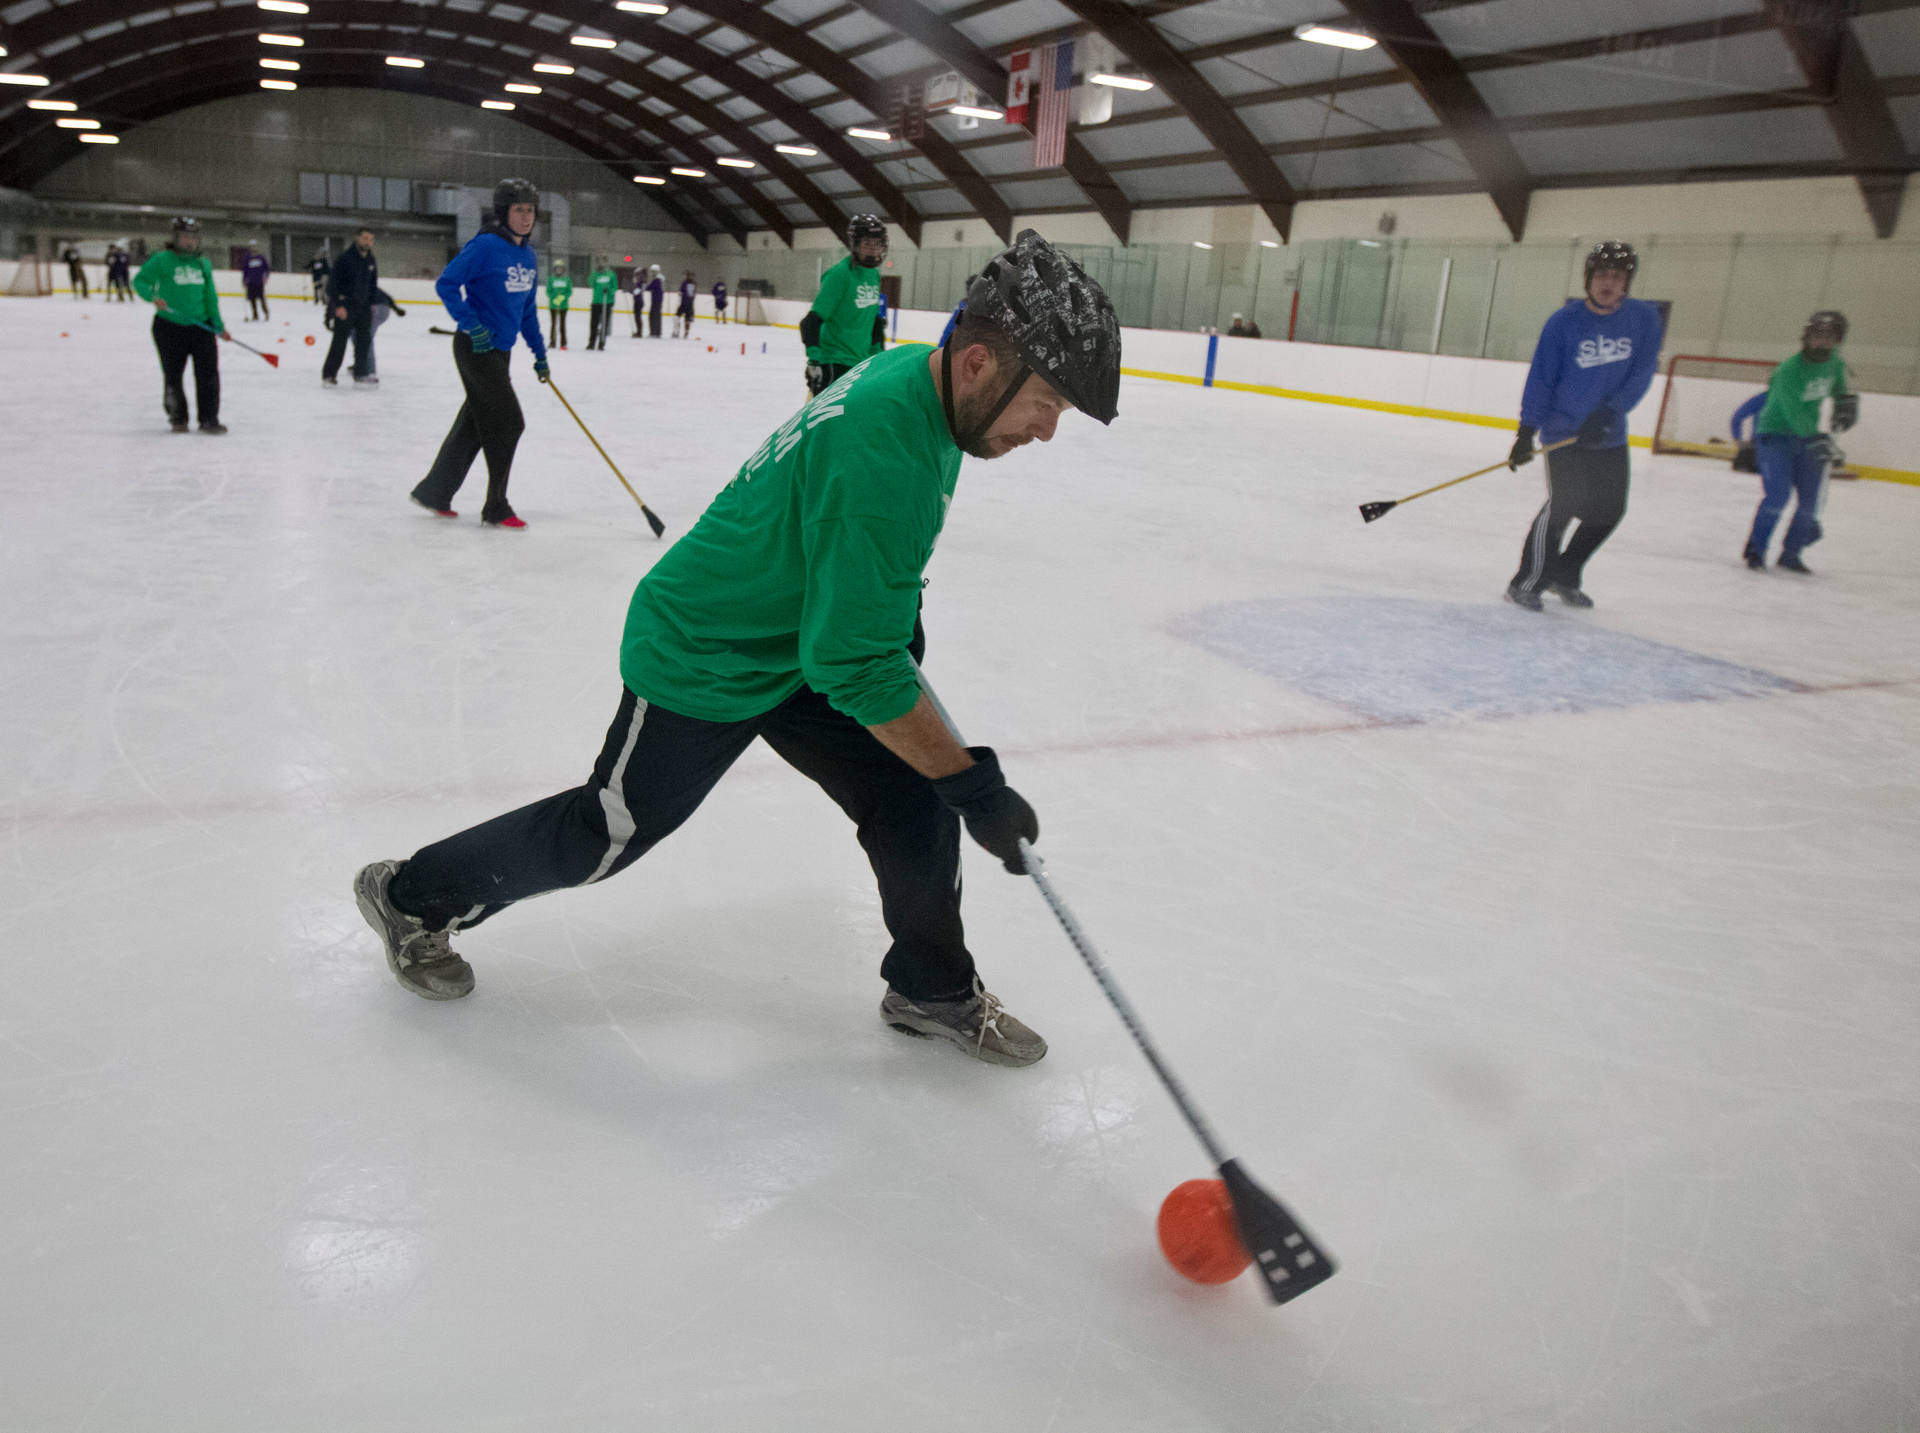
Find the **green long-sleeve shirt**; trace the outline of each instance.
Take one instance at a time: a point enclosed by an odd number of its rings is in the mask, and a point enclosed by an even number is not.
[[[620,670],[627,687],[651,703],[697,720],[744,721],[776,707],[805,683],[861,725],[874,726],[905,714],[918,698],[917,676],[908,655],[922,579],[955,489],[962,454],[950,437],[924,348],[915,346],[878,355],[841,378],[764,441],[693,526],[648,572],[633,594],[623,639]]]
[[[1845,363],[1836,349],[1826,361],[1817,364],[1809,362],[1802,353],[1796,353],[1778,366],[1770,378],[1768,396],[1756,423],[1756,434],[1789,434],[1801,437],[1813,437],[1819,430],[1822,403],[1828,398],[1847,391]]]
[[[549,310],[564,311],[568,309],[573,285],[570,276],[563,273],[551,273],[547,279],[546,286]]]
[[[131,282],[135,292],[145,301],[162,300],[166,306],[158,311],[162,318],[185,327],[203,323],[217,332],[224,331],[210,261],[201,253],[184,253],[165,247],[148,258]]]
[[[818,343],[805,348],[808,359],[825,364],[853,365],[883,350],[885,344],[875,338],[874,330],[882,294],[877,270],[855,265],[850,254],[825,272],[811,310],[822,320]]]
[[[596,305],[613,303],[618,291],[618,277],[614,270],[607,268],[594,271],[591,275],[592,301]]]

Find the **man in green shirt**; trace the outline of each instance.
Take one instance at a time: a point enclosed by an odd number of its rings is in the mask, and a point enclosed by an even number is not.
[[[884,325],[878,268],[885,259],[888,245],[885,223],[875,214],[858,214],[850,219],[847,236],[850,254],[825,272],[815,300],[799,325],[807,359],[805,374],[809,394],[816,396],[853,366],[884,349]]]
[[[1085,273],[1029,229],[970,282],[965,315],[941,349],[904,348],[869,359],[804,407],[759,446],[695,525],[651,569],[634,592],[621,649],[622,701],[589,782],[424,848],[406,862],[375,861],[355,877],[356,899],[402,985],[429,999],[456,999],[473,989],[473,970],[450,948],[449,935],[532,895],[600,880],[626,867],[684,822],[756,736],[824,789],[852,819],[875,874],[892,945],[882,964],[884,1020],[905,1033],[948,1039],[982,1061],[1021,1066],[1041,1058],[1046,1045],[982,988],[964,938],[959,906],[959,824],[1014,872],[1025,870],[1020,841],[1038,839],[1033,809],[1008,786],[990,747],[962,748],[919,687],[919,586],[954,491],[963,452],[989,459],[1050,436],[1069,406],[1106,423],[1116,414],[1120,337],[1110,302]]]
[[[566,322],[573,285],[563,260],[555,258],[546,285],[550,318],[548,348],[566,349],[567,345]],[[593,344],[590,336],[589,347]]]
[[[1787,528],[1777,566],[1796,574],[1811,575],[1800,553],[1823,535],[1819,521],[1828,466],[1834,451],[1830,438],[1819,427],[1823,402],[1832,399],[1831,429],[1843,433],[1857,421],[1859,397],[1848,390],[1845,365],[1839,351],[1848,330],[1844,314],[1825,310],[1813,313],[1802,333],[1802,349],[1779,365],[1771,376],[1767,398],[1757,421],[1755,450],[1764,491],[1742,556],[1750,569],[1763,571],[1772,533],[1791,495],[1797,495],[1794,516]]]
[[[610,332],[612,312],[618,288],[618,275],[607,260],[602,259],[591,275],[591,303],[589,349],[603,350]]]
[[[163,374],[163,405],[174,433],[188,431],[188,408],[182,385],[187,361],[192,360],[196,388],[195,403],[201,432],[218,435],[229,431],[219,420],[220,386],[216,340],[230,340],[219,311],[211,264],[200,251],[200,226],[194,218],[182,216],[173,221],[171,243],[148,258],[132,281],[135,292],[157,309],[152,331]]]

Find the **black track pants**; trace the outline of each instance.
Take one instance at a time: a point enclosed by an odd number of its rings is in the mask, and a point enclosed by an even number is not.
[[[1626,512],[1629,481],[1628,448],[1621,447],[1599,449],[1575,447],[1549,454],[1545,457],[1549,496],[1530,529],[1512,585],[1536,592],[1558,585],[1580,588],[1584,565],[1618,525]],[[1562,550],[1561,543],[1569,524],[1578,519],[1579,526]]]
[[[589,349],[604,349],[608,337],[610,333],[613,314],[613,305],[611,301],[595,302],[590,305],[590,334],[588,345]]]
[[[350,308],[345,319],[335,318],[332,329],[332,339],[322,372],[323,378],[335,378],[340,370],[349,339],[353,348],[353,377],[366,377],[371,372],[372,330],[371,308]]]
[[[257,292],[249,289],[246,293],[249,310],[249,317],[255,319],[270,319],[270,309],[267,298],[263,291]]]
[[[829,794],[852,820],[876,878],[892,946],[882,962],[881,976],[910,999],[945,996],[969,989],[975,972],[960,918],[960,824],[927,780],[885,748],[871,733],[805,687],[772,712],[735,724],[704,722],[652,706],[626,690],[590,781],[423,848],[405,863],[391,885],[393,901],[434,928],[474,925],[514,902],[552,890],[601,880],[625,868],[688,819],[730,766],[757,736]]]
[[[565,308],[550,308],[550,318],[548,344],[550,348],[567,347],[566,323],[569,310]]]
[[[475,459],[484,450],[489,483],[482,519],[495,523],[514,514],[507,500],[507,486],[514,453],[526,423],[510,381],[508,352],[494,349],[475,355],[470,336],[463,331],[453,338],[453,356],[467,396],[427,476],[413,489],[413,496],[430,508],[447,509]]]
[[[184,325],[156,316],[152,330],[163,373],[163,406],[171,423],[188,422],[188,408],[182,384],[187,363],[191,359],[194,368],[195,402],[199,422],[205,424],[218,421],[220,402],[217,339],[212,331],[195,326]]]

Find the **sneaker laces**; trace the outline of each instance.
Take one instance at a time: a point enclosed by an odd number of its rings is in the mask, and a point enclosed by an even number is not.
[[[451,959],[455,956],[450,947],[450,928],[437,931],[422,929],[406,937],[401,944],[401,952],[407,963],[417,965],[432,964]]]

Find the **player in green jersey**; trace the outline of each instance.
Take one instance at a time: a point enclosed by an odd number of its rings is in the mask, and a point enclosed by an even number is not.
[[[406,862],[375,861],[355,877],[356,899],[402,985],[429,999],[456,999],[473,989],[473,970],[450,946],[450,935],[532,895],[600,880],[623,869],[683,823],[756,737],[824,789],[853,821],[874,872],[892,945],[881,963],[883,1020],[906,1033],[950,1040],[975,1058],[1004,1065],[1032,1064],[1047,1046],[982,988],[960,917],[960,826],[1015,873],[1025,870],[1019,843],[1039,836],[1033,808],[1008,786],[990,747],[961,747],[918,684],[920,586],[966,453],[990,459],[1051,435],[1070,406],[1108,424],[1117,410],[1120,335],[1108,296],[1083,271],[1029,229],[970,282],[965,314],[940,349],[900,348],[856,366],[762,442],[695,525],[643,577],[632,599],[621,651],[622,700],[588,782],[423,848]]]
[[[220,314],[210,261],[200,252],[201,238],[199,221],[185,216],[174,219],[170,245],[149,257],[132,281],[135,292],[157,309],[152,334],[163,372],[163,405],[174,433],[188,431],[188,405],[182,385],[188,360],[192,361],[200,431],[218,435],[228,431],[219,419],[220,381],[216,340],[230,340]]]
[[[609,259],[603,257],[592,271],[590,279],[591,291],[590,330],[588,346],[590,350],[603,350],[610,332],[613,309],[618,289],[618,276]]]
[[[805,375],[809,393],[816,396],[850,368],[885,348],[881,290],[877,270],[886,258],[888,243],[885,223],[874,214],[859,214],[850,219],[847,236],[850,254],[825,272],[813,304],[799,325],[807,357]]]
[[[1831,430],[1843,433],[1857,421],[1858,397],[1848,390],[1845,365],[1838,351],[1847,334],[1847,320],[1838,311],[1826,310],[1813,313],[1802,333],[1802,349],[1775,368],[1756,426],[1755,450],[1764,491],[1742,556],[1750,569],[1764,571],[1766,550],[1790,495],[1796,496],[1795,513],[1787,529],[1777,567],[1810,576],[1800,553],[1823,535],[1819,519],[1823,503],[1827,471],[1834,452],[1831,440],[1819,427],[1822,405],[1832,399]]]
[[[568,346],[566,325],[573,285],[564,260],[555,258],[546,285],[550,318],[548,347],[565,350]]]

